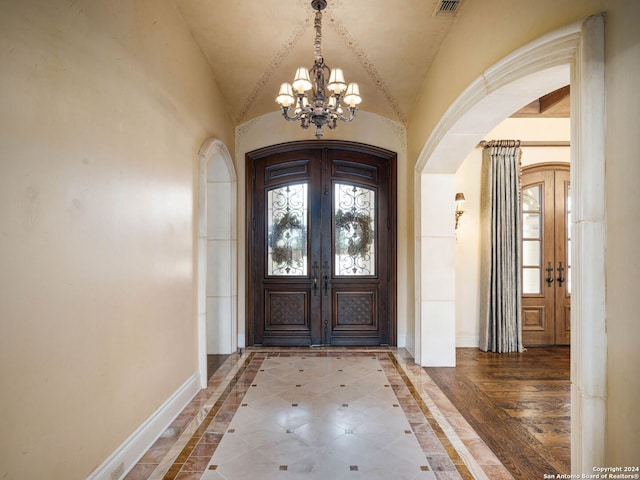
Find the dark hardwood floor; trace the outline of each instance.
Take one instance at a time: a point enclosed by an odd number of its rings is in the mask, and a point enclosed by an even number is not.
[[[210,378],[229,356],[230,355],[207,354],[207,378],[211,379]]]
[[[528,348],[523,354],[500,354],[483,352],[475,348],[457,348],[457,368],[429,367],[425,369],[439,387],[516,479],[540,479],[545,474],[570,474],[570,347],[565,347]]]

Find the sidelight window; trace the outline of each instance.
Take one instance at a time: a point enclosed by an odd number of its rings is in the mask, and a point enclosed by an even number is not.
[[[537,294],[541,293],[542,262],[541,253],[542,242],[541,213],[541,185],[537,185],[524,189],[522,193],[523,215],[523,294]]]

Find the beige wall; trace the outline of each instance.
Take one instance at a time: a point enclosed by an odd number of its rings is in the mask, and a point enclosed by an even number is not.
[[[606,167],[607,243],[606,272],[608,356],[607,376],[608,420],[607,437],[608,459],[611,465],[639,464],[640,459],[640,410],[637,405],[640,394],[640,376],[637,369],[640,364],[640,323],[638,319],[640,308],[640,295],[636,292],[640,282],[640,256],[638,252],[638,239],[640,235],[640,189],[637,182],[640,177],[640,164],[637,144],[640,113],[640,34],[637,23],[640,17],[640,1],[623,2],[628,7],[607,9],[606,26],[606,104],[607,112]]]
[[[212,74],[172,1],[136,0],[70,2],[59,0],[1,0],[0,5],[0,221],[0,432],[0,479],[83,479],[133,433],[166,399],[198,371],[193,278],[193,216],[195,165],[199,146],[211,134],[233,146],[234,134]]]
[[[445,40],[424,82],[409,119],[408,134],[408,154],[410,159],[416,159],[430,134],[447,109],[462,92],[488,68],[518,48],[537,39],[544,34],[591,15],[603,11],[606,4],[623,4],[622,0],[612,2],[591,0],[567,0],[560,2],[553,0],[528,1],[522,0],[484,0],[465,2],[452,30]],[[630,4],[634,0],[625,0]]]
[[[505,0],[485,0],[465,3],[454,29],[447,38],[424,83],[408,125],[408,161],[415,163],[425,142],[448,107],[464,89],[486,69],[517,48],[555,29],[601,11],[605,12],[607,131],[606,136],[607,246],[606,294],[608,350],[607,361],[607,395],[608,415],[606,437],[608,466],[635,464],[640,456],[640,413],[634,405],[640,395],[640,378],[636,371],[640,358],[638,344],[640,329],[637,319],[640,300],[633,290],[640,282],[640,268],[637,260],[638,214],[640,210],[640,197],[636,184],[640,167],[631,139],[637,137],[637,121],[640,105],[640,93],[637,86],[640,75],[640,32],[635,24],[640,15],[640,3],[634,0],[598,1],[575,0],[559,2],[552,0],[532,2]]]

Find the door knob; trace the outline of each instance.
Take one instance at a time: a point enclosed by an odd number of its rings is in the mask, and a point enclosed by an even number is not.
[[[329,269],[328,262],[325,261],[323,264],[323,270],[324,290],[324,294],[327,295],[328,293],[329,282],[328,278],[328,271]]]
[[[546,281],[549,287],[550,287],[554,280],[552,273],[553,271],[553,266],[552,268],[551,262],[548,262],[547,268],[545,269],[547,273]]]
[[[317,294],[319,277],[318,276],[318,264],[315,260],[312,267],[313,271],[313,278],[312,276],[313,284],[313,288],[314,296],[318,295]]]
[[[559,262],[559,265],[557,269],[558,273],[558,277],[557,280],[561,287],[565,280],[566,280],[564,276],[563,277],[563,273],[565,269],[563,266],[562,262]]]

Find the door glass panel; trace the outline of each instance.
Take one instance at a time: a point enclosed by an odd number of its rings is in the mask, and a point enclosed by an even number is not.
[[[541,218],[540,213],[541,210],[540,199],[542,189],[541,185],[535,185],[530,187],[523,189],[522,194],[523,228],[523,238],[530,239],[540,239],[540,222]]]
[[[540,272],[542,271],[538,268],[523,268],[523,294],[537,294],[541,293],[541,286],[540,288],[541,280]]]
[[[267,194],[268,246],[267,273],[271,276],[308,276],[307,246],[308,228],[308,186],[305,182],[270,190]]]
[[[335,262],[334,273],[338,276],[365,276],[375,275],[375,191],[347,184],[336,183],[334,189],[334,240]]]
[[[541,294],[541,269],[542,265],[541,250],[542,245],[541,232],[541,202],[542,186],[540,184],[529,187],[522,190],[522,232],[523,240],[522,244],[523,260],[523,294]]]
[[[541,187],[542,186],[538,185],[527,188],[522,191],[523,205],[523,211],[540,211],[540,199]]]
[[[541,215],[538,213],[523,213],[523,239],[539,239],[541,230],[540,227]]]
[[[523,243],[523,266],[541,266],[540,246],[541,242],[537,240],[525,240]]]

